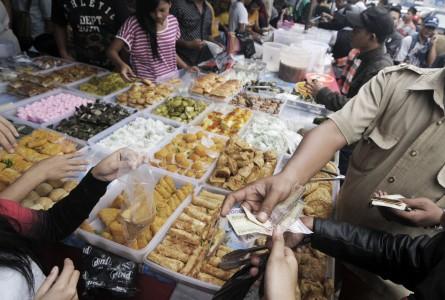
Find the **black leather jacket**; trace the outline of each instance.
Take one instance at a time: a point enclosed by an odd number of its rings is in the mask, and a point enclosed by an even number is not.
[[[433,237],[424,235],[413,238],[407,235],[396,235],[368,229],[344,223],[327,220],[314,219],[314,233],[311,240],[311,246],[344,262],[349,263],[402,285],[414,292],[407,299],[414,300],[445,300],[445,232],[441,232]]]
[[[322,88],[314,99],[317,103],[325,105],[327,109],[334,111],[340,110],[348,101],[358,93],[359,89],[380,71],[386,67],[394,65],[392,59],[386,52],[385,49],[382,47],[361,54],[357,57],[362,60],[362,61],[353,78],[347,95],[344,95],[334,92],[327,88]]]

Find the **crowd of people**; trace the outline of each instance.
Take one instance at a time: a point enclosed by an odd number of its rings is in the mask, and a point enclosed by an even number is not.
[[[340,90],[335,93],[314,80],[305,84],[315,101],[335,112],[327,120],[307,134],[283,171],[273,176],[255,182],[227,196],[222,211],[224,217],[235,203],[246,203],[261,221],[266,221],[275,205],[287,198],[295,184],[303,185],[334,156],[337,151],[341,151],[340,170],[346,177],[337,200],[337,221],[303,217],[303,223],[314,232],[310,237],[311,246],[339,259],[340,299],[442,299],[445,293],[441,279],[444,264],[442,243],[445,237],[439,226],[445,226],[445,155],[440,146],[445,135],[444,102],[444,70],[445,57],[437,52],[439,19],[430,15],[420,17],[415,7],[410,7],[404,15],[401,7],[382,0],[376,6],[366,6],[366,1],[358,0],[319,0],[317,7],[311,7],[311,0],[223,0],[219,1],[191,0],[0,0],[0,41],[8,41],[16,53],[25,51],[54,55],[115,70],[128,80],[139,78],[154,80],[181,69],[196,73],[198,64],[211,58],[210,43],[215,43],[227,48],[234,36],[260,42],[263,34],[285,22],[295,22],[335,31],[332,42],[333,67]],[[144,161],[144,157],[125,149],[108,156],[89,172],[73,192],[46,212],[37,212],[21,207],[18,201],[43,181],[65,178],[85,169],[86,162],[77,155],[59,156],[42,161],[27,171],[22,177],[0,194],[0,237],[3,241],[0,247],[0,294],[2,299],[75,299],[79,273],[68,258],[61,272],[56,267],[45,277],[34,250],[33,241],[59,240],[73,232],[88,215],[124,164],[134,169]],[[304,237],[299,234],[285,235],[277,229],[273,237],[271,254],[266,269],[266,299],[294,300],[298,263],[288,247],[297,247]],[[381,196],[385,193],[405,195],[409,211],[400,211],[389,208],[369,208],[369,199],[375,193]],[[7,120],[0,118],[0,143],[5,150],[13,152],[16,144],[17,131]],[[253,256],[251,274],[257,275],[259,259]]]

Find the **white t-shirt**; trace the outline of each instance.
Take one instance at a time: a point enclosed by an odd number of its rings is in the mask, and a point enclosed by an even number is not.
[[[28,285],[25,279],[22,274],[15,270],[7,267],[0,267],[0,299],[15,300],[34,300],[34,294],[31,294],[29,290]],[[37,292],[38,288],[42,285],[46,277],[36,263],[32,261],[31,267],[34,278],[34,292]]]
[[[359,1],[353,5],[356,6],[358,8],[359,12],[360,13],[365,10],[366,10],[367,7],[366,6],[364,2],[362,1]]]
[[[239,24],[243,24],[247,25],[248,23],[248,13],[246,8],[242,2],[237,1],[232,3],[230,8],[229,15],[229,32],[234,32],[238,30]]]
[[[411,64],[416,66],[420,66],[420,61],[413,55],[423,48],[427,46],[426,45],[419,42],[417,42],[411,50],[409,49],[412,43],[412,36],[407,36],[402,39],[402,40],[399,52],[395,58],[395,61],[400,62],[407,62]]]

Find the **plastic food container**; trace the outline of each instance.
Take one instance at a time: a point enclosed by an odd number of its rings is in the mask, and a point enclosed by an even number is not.
[[[304,39],[303,34],[304,36],[303,32],[295,31],[297,30],[289,30],[279,29],[275,31],[274,32],[274,42],[286,45],[290,45],[290,44],[298,42]]]
[[[162,240],[171,226],[181,213],[185,207],[189,205],[192,199],[190,194],[176,209],[169,217],[161,228],[153,237],[149,243],[142,249],[136,250],[107,239],[97,234],[88,232],[81,229],[76,230],[78,235],[89,243],[93,245],[111,252],[115,254],[137,262],[142,262],[145,256],[153,250]],[[114,200],[124,189],[125,184],[119,180],[114,180],[109,186],[106,193],[99,201],[90,214],[90,217],[87,219],[94,229],[99,231],[103,229],[104,225],[101,220],[97,217],[97,213],[102,209],[110,206]],[[190,182],[185,181],[173,175],[167,174],[174,179],[177,189]],[[157,171],[153,172],[154,178],[158,181],[162,176],[168,175],[163,172]]]
[[[306,76],[306,73],[310,66],[310,61],[311,57],[310,52],[302,48],[292,47],[288,47],[283,49],[281,53],[280,58],[279,75],[278,73],[279,78],[285,81],[295,83],[304,80]]]
[[[262,60],[267,64],[266,67],[268,71],[274,72],[278,72],[279,68],[280,60],[280,56],[281,50],[286,46],[284,45],[279,43],[271,42],[267,42],[263,44],[263,56]]]

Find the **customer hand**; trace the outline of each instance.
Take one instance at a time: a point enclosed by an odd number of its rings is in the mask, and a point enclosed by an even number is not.
[[[265,298],[268,300],[273,300],[277,299],[284,300],[294,300],[298,274],[298,263],[292,250],[285,245],[283,233],[278,230],[275,230],[273,236],[273,246],[267,263],[265,277]]]
[[[14,153],[14,148],[17,146],[16,139],[19,135],[15,127],[7,120],[3,117],[0,116],[0,144],[4,149],[10,153]]]
[[[130,77],[136,77],[136,76],[131,68],[126,64],[122,64],[119,68],[119,72],[122,77],[126,80],[128,81],[132,81]]]
[[[266,222],[275,206],[280,202],[285,200],[291,192],[296,182],[294,182],[282,173],[256,181],[239,190],[228,195],[225,200],[221,212],[222,216],[226,216],[230,211],[231,208],[237,203],[241,203],[249,208],[253,213],[257,213],[258,220],[262,222]]]
[[[70,259],[66,258],[64,262],[64,266],[61,274],[58,277],[59,271],[57,266],[53,267],[53,268],[48,276],[37,291],[34,300],[78,300],[77,289],[76,289],[80,274],[78,270],[75,270],[73,263]]]
[[[305,85],[305,86],[310,94],[315,98],[319,92],[322,88],[323,87],[317,80],[313,80],[311,81],[307,81]]]
[[[193,73],[197,73],[199,72],[199,68],[196,66],[189,66],[186,68],[187,72]]]
[[[59,155],[40,161],[31,168],[38,176],[42,176],[41,181],[66,179],[69,178],[76,177],[79,172],[85,171],[89,162],[81,158],[82,154],[78,153],[71,153],[73,154]]]
[[[111,154],[104,159],[100,162],[93,168],[91,172],[94,177],[102,181],[112,181],[116,179],[120,176],[129,171],[138,168],[142,163],[147,162],[147,158],[140,154],[127,148],[123,148]]]

